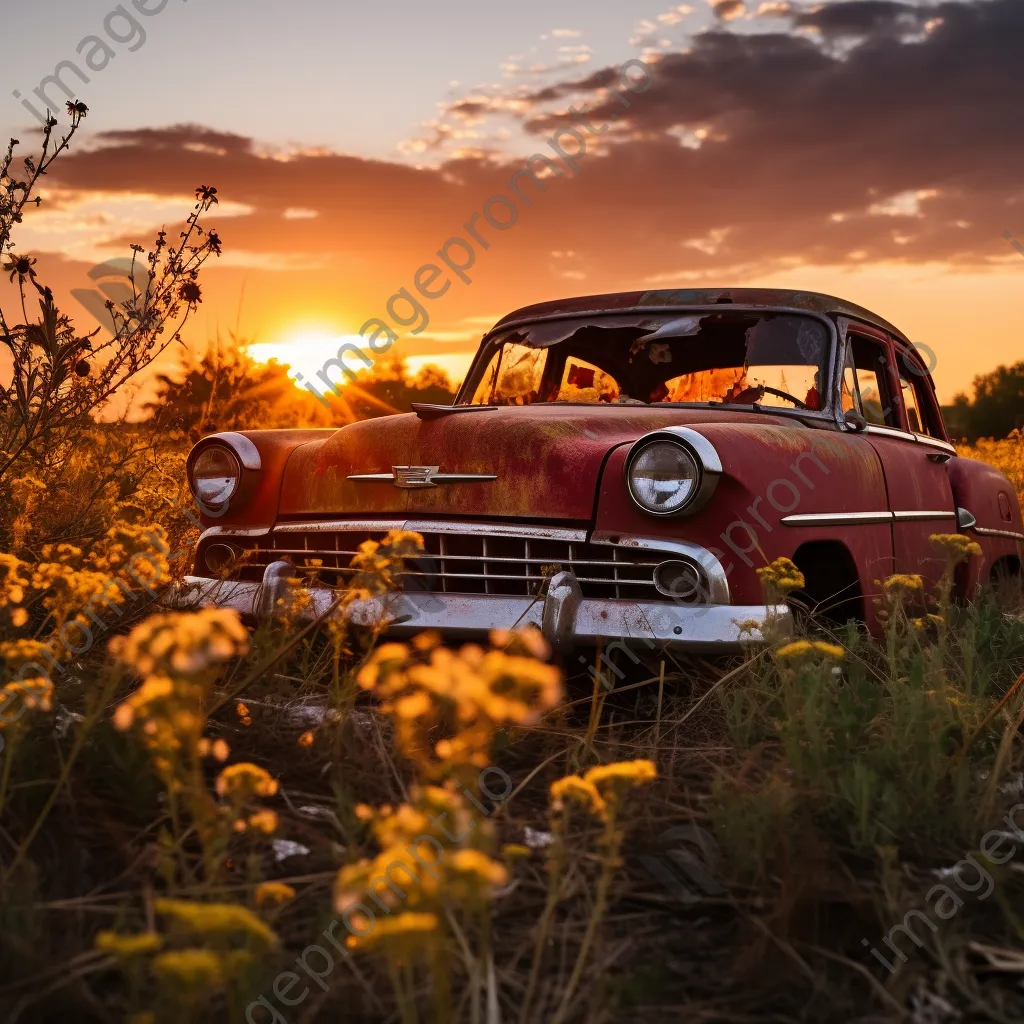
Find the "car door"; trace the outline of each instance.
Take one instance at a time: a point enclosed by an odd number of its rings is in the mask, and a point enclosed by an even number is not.
[[[859,437],[876,451],[882,463],[886,485],[897,572],[921,575],[929,587],[939,582],[945,563],[942,555],[930,539],[933,534],[956,532],[956,512],[951,485],[945,464],[956,452],[942,437],[932,436],[925,431],[941,432],[941,421],[932,405],[934,397],[927,385],[927,374],[911,350],[879,330],[856,322],[843,322],[844,343],[843,407],[857,409],[869,424]]]

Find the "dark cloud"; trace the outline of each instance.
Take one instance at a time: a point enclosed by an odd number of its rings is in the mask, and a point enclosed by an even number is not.
[[[811,10],[794,12],[793,23],[801,27],[814,27],[828,37],[861,36],[892,37],[920,28],[935,15],[934,9],[928,6],[891,0],[846,0],[842,3],[822,4]]]
[[[589,150],[578,176],[565,172],[542,191],[526,183],[533,205],[520,204],[518,226],[506,232],[483,228],[493,248],[479,257],[479,300],[498,310],[509,304],[511,287],[526,298],[718,272],[723,281],[803,263],[834,264],[891,260],[979,265],[1006,257],[1002,229],[1024,230],[1024,167],[1021,125],[1024,102],[1024,3],[1019,0],[961,0],[924,5],[878,0],[858,0],[790,13],[790,31],[742,33],[723,23],[693,39],[688,51],[664,55],[652,70],[652,85],[625,108],[604,91],[621,85],[618,69],[609,68],[533,93],[523,122],[541,150],[552,133],[571,123],[564,110],[585,101],[592,125],[616,124],[599,138],[584,134]],[[507,182],[522,163],[482,152],[427,169],[321,151],[267,156],[252,139],[188,126],[106,134],[91,151],[73,153],[54,169],[62,185],[75,188],[182,194],[199,181],[217,184],[224,198],[249,205],[254,213],[221,224],[228,251],[324,258],[374,305],[383,278],[401,287],[495,193],[511,195]],[[286,208],[317,210],[316,218],[284,219]],[[500,279],[482,270],[485,260],[504,270]],[[482,112],[464,101],[463,114]]]

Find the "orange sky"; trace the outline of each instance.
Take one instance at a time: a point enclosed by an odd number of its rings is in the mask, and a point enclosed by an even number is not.
[[[98,286],[87,271],[188,211],[196,184],[216,184],[224,203],[207,218],[223,238],[225,254],[204,276],[205,302],[187,337],[193,347],[236,327],[247,340],[272,345],[297,337],[354,334],[371,316],[386,319],[389,298],[413,285],[418,267],[438,264],[452,284],[417,313],[401,300],[391,310],[414,321],[393,350],[418,362],[429,356],[456,370],[491,323],[516,306],[572,294],[665,287],[771,285],[832,292],[873,309],[936,354],[939,395],[947,401],[977,374],[1022,358],[1016,327],[1024,316],[1024,260],[1002,233],[1024,236],[1021,132],[1024,7],[1016,0],[951,0],[935,6],[852,1],[758,16],[748,7],[719,3],[720,18],[656,50],[624,39],[620,63],[563,68],[540,81],[443,98],[439,118],[391,159],[357,154],[357,148],[283,146],[255,136],[192,125],[106,130],[100,110],[86,122],[94,133],[53,169],[43,210],[33,211],[18,236],[18,248],[42,254],[40,268],[82,323],[94,323],[69,291]],[[462,280],[437,254],[453,236],[473,243],[474,261]],[[560,173],[510,187],[510,179],[532,152],[544,153]],[[587,146],[573,170],[549,143],[556,134],[567,152]],[[633,64],[632,93],[617,64],[642,56],[648,81]],[[587,126],[573,120],[568,108],[585,104]],[[478,216],[495,195],[489,211],[505,228]],[[456,243],[448,255],[469,260]]]

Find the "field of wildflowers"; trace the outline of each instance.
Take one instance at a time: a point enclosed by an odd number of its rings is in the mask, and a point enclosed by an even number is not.
[[[430,633],[397,644],[348,619],[350,603],[390,588],[422,539],[397,532],[356,555],[357,576],[326,619],[311,625],[297,621],[315,565],[297,577],[273,620],[250,632],[230,611],[167,612],[160,593],[187,570],[197,526],[183,482],[189,437],[154,423],[97,424],[69,360],[83,361],[70,323],[62,347],[46,349],[46,334],[3,321],[9,344],[27,346],[51,389],[0,407],[8,440],[0,471],[0,1014],[9,1022],[310,1022],[319,1020],[472,1022],[842,1020],[1005,1021],[1022,1019],[1024,856],[1024,599],[1013,586],[963,607],[949,597],[956,567],[977,552],[963,535],[933,537],[948,566],[934,594],[914,575],[879,581],[883,639],[817,626],[728,663],[655,659],[627,681],[567,679],[536,632],[493,633],[487,646],[448,647]],[[721,848],[708,895],[682,903],[642,866],[668,827],[696,825]],[[1021,437],[979,444],[972,453],[1000,467],[1024,490]],[[797,567],[783,560],[760,571],[767,594],[777,599],[804,586]],[[941,881],[959,905],[932,928],[913,927]],[[970,853],[993,887],[953,890],[950,871]],[[199,297],[187,252],[168,267],[171,278]],[[32,267],[4,249],[11,276],[32,291]],[[141,296],[136,311],[156,350],[158,331]],[[692,859],[668,850],[675,867],[694,878]],[[1013,858],[985,843],[1000,828]]]

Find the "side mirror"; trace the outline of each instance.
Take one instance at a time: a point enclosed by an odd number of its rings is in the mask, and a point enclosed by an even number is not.
[[[844,416],[844,420],[847,427],[851,432],[860,433],[867,429],[868,423],[864,416],[859,412],[855,410],[848,410]]]

